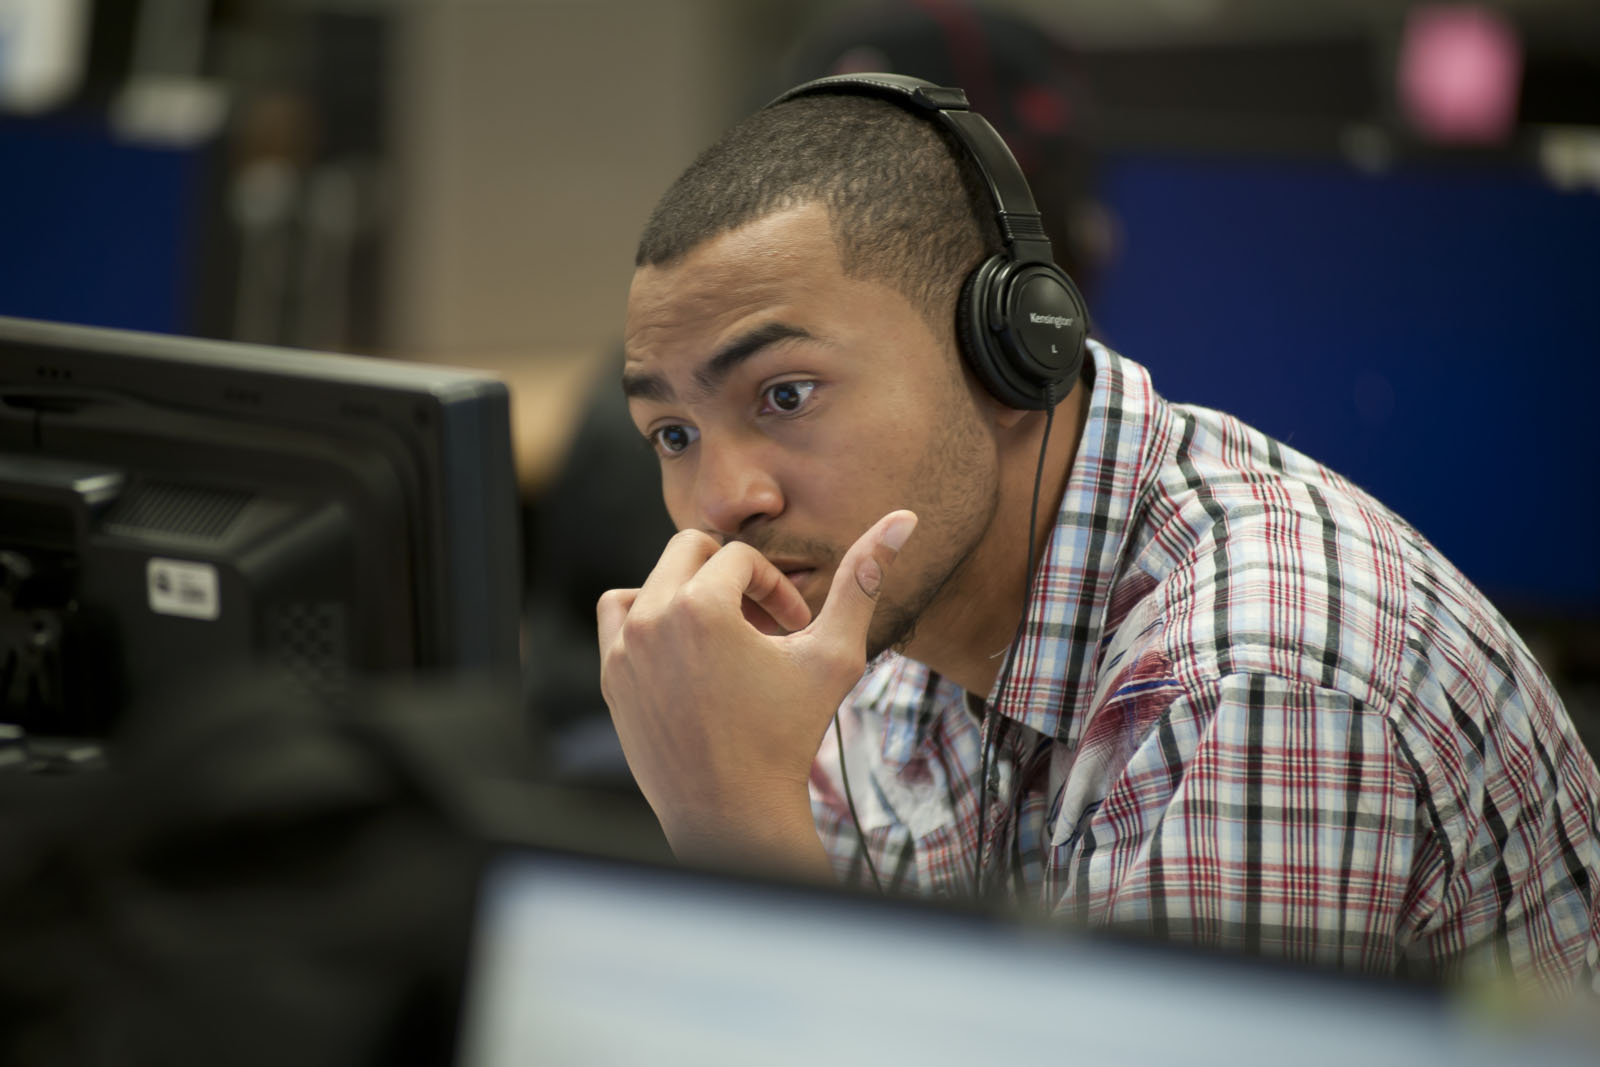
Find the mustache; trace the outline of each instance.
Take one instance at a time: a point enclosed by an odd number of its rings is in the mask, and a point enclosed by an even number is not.
[[[754,533],[749,535],[741,535],[726,539],[748,544],[768,559],[804,560],[820,569],[836,565],[843,552],[826,542],[777,534]]]

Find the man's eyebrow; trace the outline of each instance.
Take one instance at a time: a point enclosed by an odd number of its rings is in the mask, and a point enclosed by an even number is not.
[[[625,368],[622,377],[622,384],[625,397],[629,399],[639,399],[656,403],[671,403],[675,398],[675,390],[660,376],[652,373],[631,371]]]
[[[769,346],[782,341],[799,338],[808,339],[813,336],[803,328],[780,322],[763,325],[735,339],[717,352],[694,372],[695,383],[704,394],[714,394],[736,367]]]
[[[790,339],[810,339],[813,335],[802,327],[780,322],[775,322],[760,326],[726,344],[694,371],[693,378],[699,394],[708,395],[716,392],[735,368],[771,345]],[[676,400],[676,393],[671,384],[658,374],[625,370],[621,379],[626,398],[669,404]]]

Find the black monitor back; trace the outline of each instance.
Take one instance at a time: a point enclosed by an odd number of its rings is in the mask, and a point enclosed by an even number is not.
[[[104,734],[122,709],[212,670],[236,664],[277,668],[317,695],[336,699],[357,676],[405,674],[514,674],[521,589],[516,499],[506,386],[487,375],[413,364],[0,318],[0,719],[43,734]]]

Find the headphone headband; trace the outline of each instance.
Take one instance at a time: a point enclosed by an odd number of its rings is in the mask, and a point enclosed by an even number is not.
[[[882,99],[942,126],[981,175],[993,203],[1004,250],[987,258],[967,276],[955,305],[955,335],[974,374],[994,396],[1015,409],[1051,409],[1065,394],[1081,368],[1089,325],[1086,309],[1074,283],[1053,261],[1049,240],[1027,182],[1008,146],[986,119],[971,110],[964,91],[893,73],[828,76],[797,86],[770,102],[768,108],[804,96],[831,94],[866,96]]]
[[[769,103],[768,108],[800,97],[826,94],[865,96],[886,100],[936,122],[954,136],[978,166],[994,204],[999,231],[1013,262],[1052,262],[1051,246],[1027,182],[1009,147],[986,119],[971,110],[964,90],[945,87],[911,76],[876,73],[860,75],[837,75],[817,79],[792,88]]]

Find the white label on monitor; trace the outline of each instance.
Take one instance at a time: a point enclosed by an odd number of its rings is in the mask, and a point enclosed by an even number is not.
[[[216,568],[212,564],[157,558],[151,558],[147,565],[147,585],[150,609],[155,613],[204,620],[216,620],[220,613],[219,581]]]

